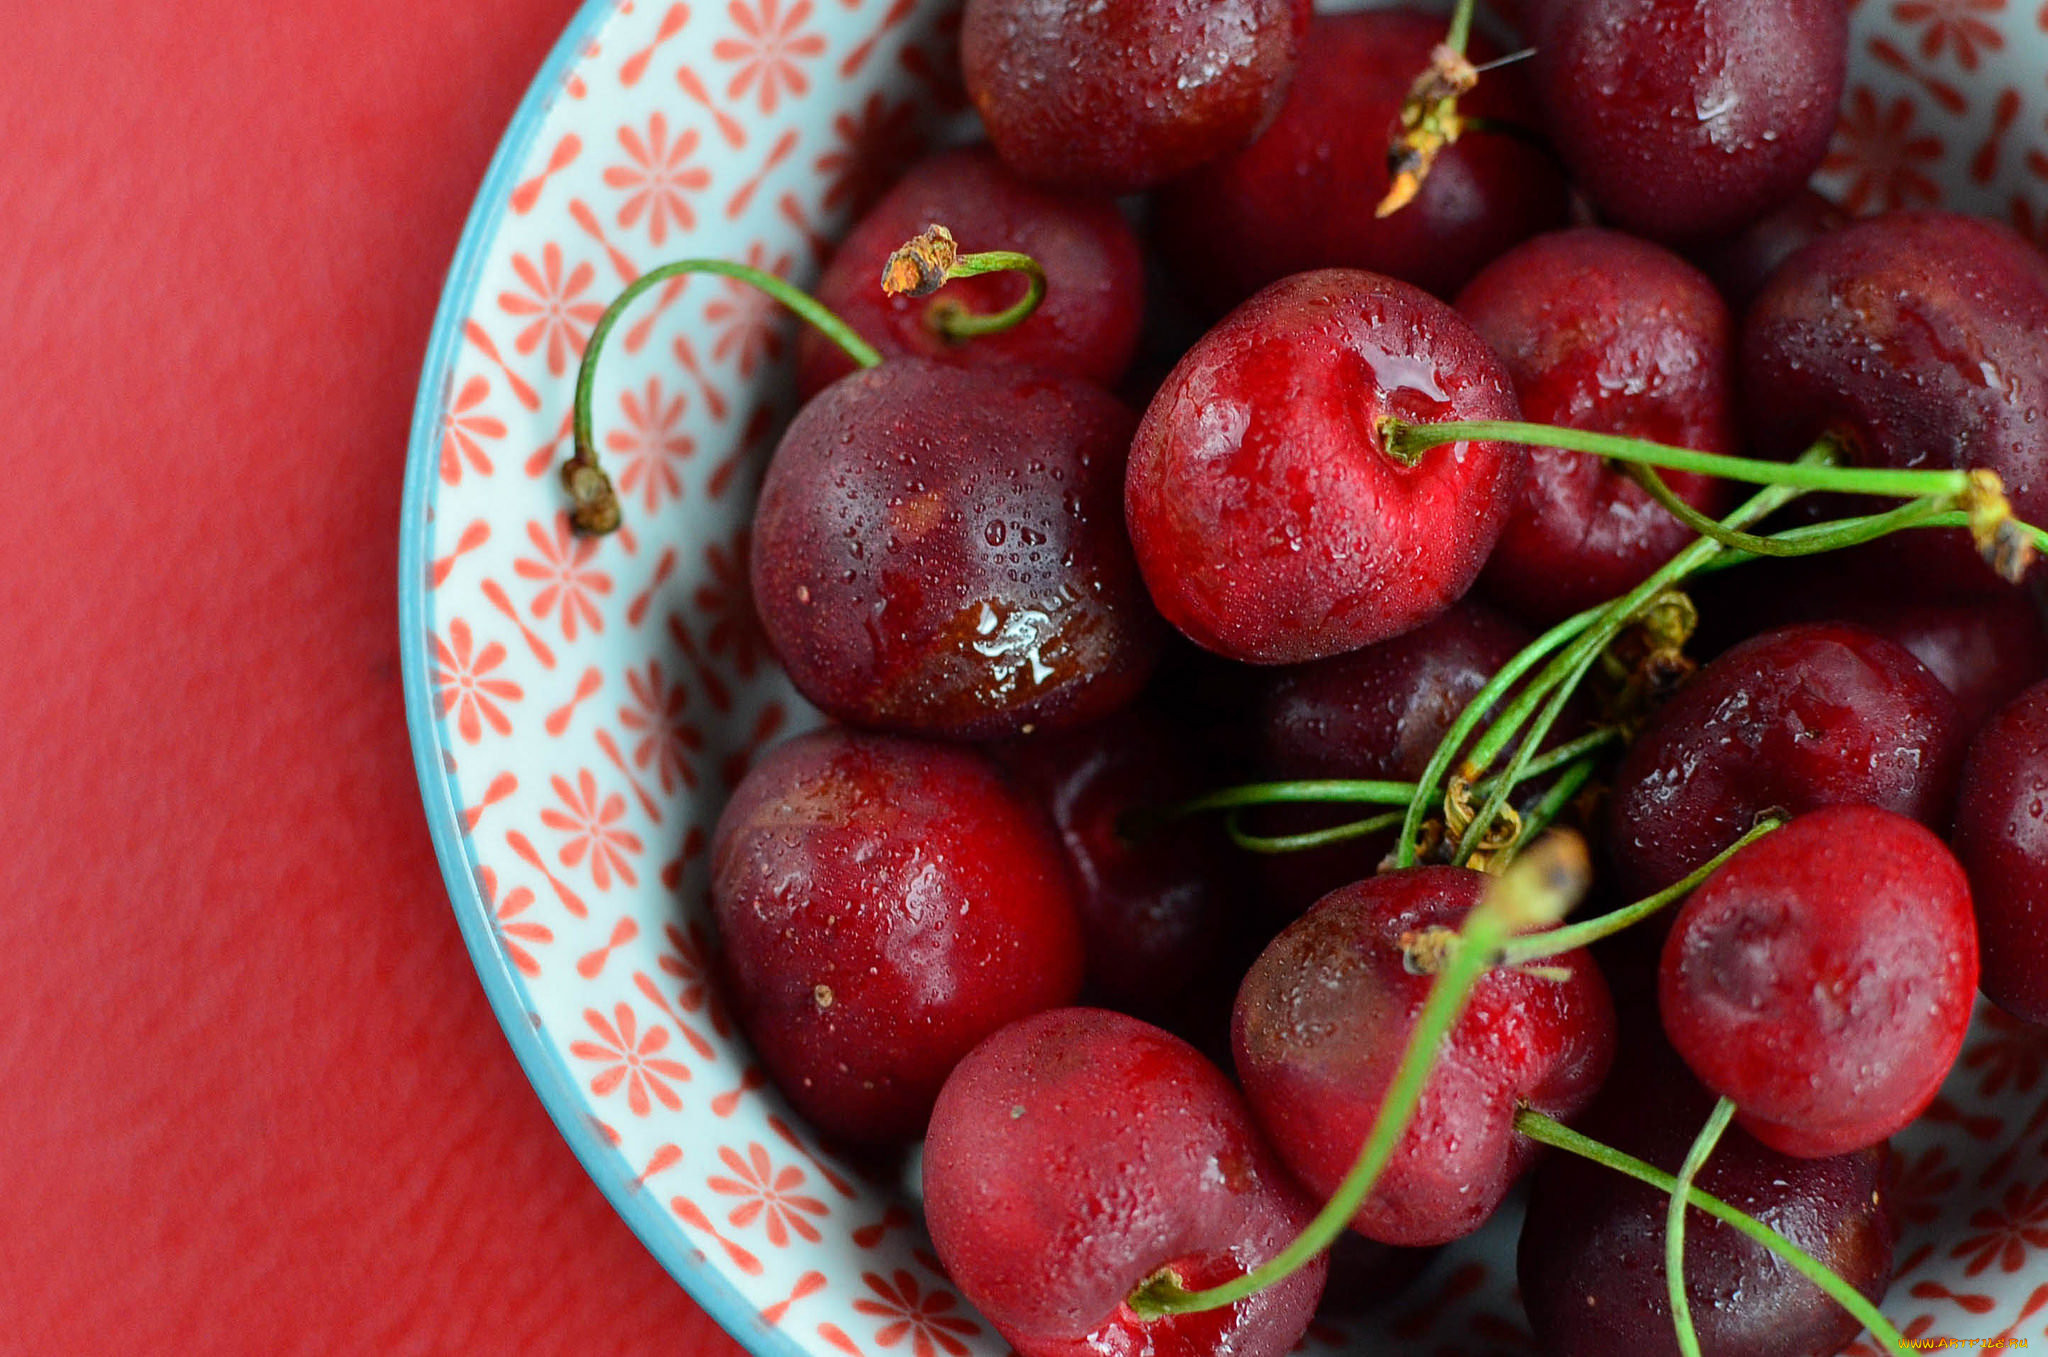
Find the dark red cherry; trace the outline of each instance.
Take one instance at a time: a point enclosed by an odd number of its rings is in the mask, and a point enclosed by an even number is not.
[[[1955,699],[1928,670],[1901,647],[1862,627],[1830,623],[1792,626],[1757,636],[1712,661],[1649,719],[1617,769],[1608,809],[1608,847],[1624,895],[1636,899],[1676,882],[1742,836],[1762,813],[1799,814],[1836,804],[1872,804],[1945,829],[1965,740]]]
[[[1283,780],[1336,778],[1405,781],[1419,780],[1442,738],[1474,695],[1533,638],[1526,630],[1493,609],[1469,597],[1413,632],[1348,654],[1265,672],[1251,720],[1260,742],[1260,776]],[[1331,891],[1371,875],[1398,836],[1391,832],[1311,850],[1261,857],[1267,911],[1291,918]],[[1298,833],[1367,817],[1381,806],[1278,807],[1254,817],[1253,828],[1262,833]]]
[[[827,1135],[859,1142],[908,1141],[921,1134],[938,1089],[955,1062],[991,1032],[1016,1018],[1073,1000],[1082,978],[1081,936],[1060,848],[1041,812],[1022,798],[983,755],[952,746],[827,728],[773,748],[743,779],[718,822],[711,851],[711,904],[721,936],[726,997],[766,1069],[794,1107]]]
[[[1737,232],[1690,248],[1689,257],[1711,278],[1737,314],[1742,313],[1786,259],[1814,240],[1849,223],[1853,218],[1840,207],[1811,188],[1803,188],[1783,204]]]
[[[1799,1157],[1833,1156],[1877,1144],[1909,1123],[1932,1101],[1961,1048],[1978,983],[1977,937],[1965,873],[1939,837],[1909,818],[1870,806],[1836,805],[1805,814],[1741,850],[1688,897],[1671,927],[1661,962],[1659,1008],[1672,1045],[1708,1088],[1736,1102],[1738,1122],[1766,1146]]]
[[[1095,1009],[1062,1009],[1017,1022],[992,1036],[962,1060],[937,1101],[923,1155],[924,1206],[934,1248],[954,1283],[1023,1357],[1205,1357],[1283,1357],[1306,1329],[1325,1281],[1321,1258],[1249,1298],[1216,1310],[1141,1322],[1123,1301],[1138,1285],[1168,1266],[1189,1290],[1241,1276],[1280,1251],[1309,1220],[1313,1210],[1260,1141],[1242,1100],[1224,1074],[1183,1041],[1133,1018]]]
[[[1684,5],[1657,0],[1542,0],[1530,24],[1531,80],[1553,141],[1577,184],[1609,221],[1639,234],[1667,240],[1712,238],[1734,232],[1794,196],[1822,161],[1845,81],[1848,10],[1841,0],[1702,0]]]
[[[1401,105],[1446,33],[1443,16],[1391,8],[1315,17],[1288,98],[1273,126],[1252,145],[1160,188],[1153,218],[1162,247],[1190,288],[1219,311],[1291,272],[1331,266],[1370,268],[1447,298],[1489,260],[1519,240],[1566,222],[1568,197],[1562,175],[1549,154],[1516,136],[1474,130],[1440,153],[1413,202],[1384,218],[1374,215],[1390,184],[1386,161]],[[1520,72],[1511,67],[1486,74],[1459,106],[1468,115],[1526,124],[1534,120]],[[1471,56],[1482,61],[1499,53],[1476,40]]]
[[[1875,466],[1990,470],[1998,474],[2018,516],[2034,524],[2048,523],[2048,344],[2048,260],[2008,226],[1952,213],[1922,211],[1866,219],[1824,236],[1787,261],[1755,299],[1745,317],[1740,342],[1741,377],[1753,440],[1762,455],[1788,457],[1825,433],[1843,436],[1853,461]],[[1912,573],[1958,586],[1998,587],[1962,531],[1899,534],[1883,544],[1912,560]]]
[[[991,751],[1039,800],[1058,828],[1074,878],[1087,955],[1087,993],[1097,1002],[1152,1018],[1164,1014],[1207,966],[1216,944],[1232,877],[1212,823],[1181,820],[1132,839],[1120,823],[1132,812],[1170,805],[1216,783],[1182,732],[1143,707],[1071,732],[1007,742]]]
[[[1721,453],[1736,452],[1732,380],[1731,324],[1725,304],[1705,275],[1665,249],[1612,231],[1584,228],[1529,239],[1487,266],[1456,299],[1458,309],[1508,366],[1524,419]],[[1623,467],[1584,453],[1542,447],[1531,452],[1529,475],[1482,578],[1487,593],[1532,625],[1547,625],[1626,593],[1698,535],[1651,498]],[[1724,483],[1689,473],[1664,472],[1665,482],[1691,506],[1718,518],[1733,497]]]
[[[1081,723],[1133,699],[1156,661],[1163,634],[1134,568],[1118,505],[1131,418],[1117,401],[1089,384],[898,359],[840,380],[806,405],[789,427],[766,474],[754,528],[751,583],[766,635],[799,691],[826,712],[854,725],[956,738],[983,738]]]
[[[1161,612],[1192,640],[1227,657],[1257,663],[1300,663],[1389,639],[1429,621],[1466,592],[1491,549],[1520,482],[1525,459],[1518,447],[1484,442],[1446,444],[1407,467],[1387,453],[1379,421],[1390,415],[1409,422],[1514,417],[1519,410],[1498,359],[1450,308],[1407,284],[1361,271],[1332,269],[1297,275],[1263,290],[1219,323],[1182,359],[1149,406],[1133,445],[1126,486],[1126,516],[1144,580]]]
[[[2001,710],[1977,734],[1966,759],[1953,842],[1972,888],[1981,948],[1981,984],[1985,995],[2007,1011],[2034,1023],[2048,1023],[2048,682],[2034,686]]]
[[[1073,0],[968,0],[963,17],[961,52],[967,90],[998,153],[1026,179],[1082,191],[1124,193],[1148,187],[1253,141],[1276,115],[1294,70],[1309,8],[1305,0],[1123,0],[1115,5]]]
[[[1518,1252],[1520,1293],[1540,1348],[1551,1357],[1679,1357],[1670,1311],[1665,1272],[1666,1195],[1577,1155],[1551,1154],[1535,1170]],[[1881,1146],[1830,1158],[1796,1159],[1768,1149],[1738,1127],[1729,1127],[1696,1179],[1699,1188],[1776,1229],[1877,1304],[1890,1283],[1897,1226],[1887,1190],[1888,1152]],[[1862,1329],[1859,1321],[1771,1252],[1700,1211],[1687,1214],[1684,1262],[1688,1304],[1703,1357],[1806,1357],[1840,1351]],[[1578,1125],[1585,1133],[1675,1175],[1715,1101],[1667,1051],[1660,1059],[1627,1069],[1619,1062],[1599,1099]]]
[[[1352,1165],[1378,1112],[1432,983],[1406,966],[1401,935],[1435,926],[1457,929],[1490,880],[1466,868],[1426,867],[1382,874],[1331,894],[1280,934],[1253,966],[1239,994],[1232,1037],[1238,1073],[1258,1122],[1289,1168],[1318,1196],[1329,1196]],[[1569,975],[1559,980],[1501,968],[1482,976],[1432,1069],[1415,1117],[1351,1226],[1372,1240],[1399,1245],[1438,1244],[1460,1237],[1482,1225],[1533,1158],[1536,1147],[1512,1127],[1518,1106],[1568,1118],[1590,1101],[1611,1062],[1615,1041],[1614,1016],[1606,986],[1583,949],[1547,959]]]
[[[946,152],[915,165],[845,236],[812,294],[888,357],[917,356],[952,365],[1012,369],[1023,366],[1048,374],[1081,377],[1110,388],[1120,379],[1136,347],[1144,304],[1144,272],[1136,236],[1108,198],[1055,194],[1018,181],[986,146]],[[1024,299],[1028,283],[1019,272],[992,273],[950,282],[939,295],[918,298],[886,295],[878,284],[889,254],[936,222],[946,225],[965,251],[1015,251],[1030,255],[1044,269],[1048,283],[1043,300],[1031,316],[1011,330],[963,341],[949,340],[934,323],[934,307],[959,307],[978,314],[995,314]],[[807,327],[799,340],[799,392],[807,398],[853,368],[850,358],[821,334]]]

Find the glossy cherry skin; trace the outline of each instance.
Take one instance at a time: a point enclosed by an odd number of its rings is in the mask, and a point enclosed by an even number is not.
[[[1404,966],[1401,935],[1432,926],[1458,927],[1490,880],[1464,868],[1424,867],[1381,874],[1331,894],[1279,935],[1253,966],[1240,991],[1232,1034],[1236,1066],[1255,1116],[1287,1166],[1318,1196],[1329,1196],[1349,1170],[1378,1113],[1432,983]],[[1483,1224],[1534,1157],[1536,1146],[1512,1128],[1518,1105],[1566,1119],[1590,1102],[1609,1066],[1615,1045],[1614,1013],[1604,981],[1583,949],[1547,959],[1570,974],[1563,981],[1496,969],[1481,978],[1424,1086],[1422,1101],[1379,1181],[1352,1221],[1352,1228],[1375,1241],[1403,1245],[1439,1244],[1461,1237]]]
[[[1930,1103],[1961,1049],[1978,982],[1977,940],[1969,887],[1961,867],[1939,837],[1912,819],[1870,806],[1836,805],[1802,815],[1736,854],[1685,900],[1666,940],[1660,970],[1659,1007],[1670,1042],[1707,1087],[1737,1103],[1739,1124],[1769,1147],[1803,1158],[1840,1154],[1878,1143],[1906,1125]]]
[[[1983,993],[2000,1007],[2030,1022],[2048,1023],[2048,682],[2034,686],[1997,713],[1975,737],[1966,759],[1953,842],[1969,880],[1976,909]]]
[[[1044,806],[1058,829],[1074,879],[1087,956],[1087,995],[1095,1002],[1152,1018],[1164,1014],[1207,965],[1216,946],[1232,875],[1213,824],[1189,819],[1158,827],[1139,838],[1127,837],[1120,822],[1131,812],[1166,807],[1220,781],[1197,758],[1183,732],[1142,706],[1075,731],[1012,741],[992,748],[992,753]]]
[[[1151,186],[1252,141],[1276,116],[1295,67],[1310,8],[1305,0],[1128,0],[1114,5],[1072,0],[968,0],[963,16],[961,55],[967,90],[997,151],[1019,176],[1053,186],[1090,192],[1125,193]]]
[[[1741,376],[1753,442],[1761,455],[1788,457],[1827,432],[1844,437],[1852,460],[1872,466],[1994,470],[2019,517],[2034,524],[2048,523],[2048,348],[2039,339],[2048,328],[2048,260],[2005,225],[1952,213],[1922,211],[1865,219],[1818,239],[1787,262],[1751,304],[1740,337]],[[1898,534],[1884,545],[1911,556],[1913,573],[1958,586],[1998,587],[1962,531]]]
[[[1579,187],[1610,221],[1635,233],[1662,240],[1702,239],[1734,232],[1792,197],[1819,166],[1834,126],[1846,72],[1847,12],[1842,0],[1706,0],[1683,5],[1654,0],[1542,0],[1527,31],[1535,52],[1530,77],[1554,144]]]
[[[1676,882],[1742,836],[1766,810],[1797,815],[1834,804],[1872,804],[1945,829],[1965,741],[1954,696],[1904,649],[1864,628],[1828,623],[1793,626],[1755,636],[1707,665],[1645,724],[1617,770],[1608,809],[1608,849],[1625,896],[1636,899]]]
[[[1838,205],[1807,187],[1778,207],[1733,234],[1692,247],[1687,254],[1712,279],[1730,305],[1740,315],[1779,267],[1802,247],[1854,220]]]
[[[1668,250],[1612,231],[1583,227],[1530,239],[1489,264],[1457,298],[1456,307],[1507,366],[1526,420],[1722,453],[1736,452],[1730,318],[1725,304],[1707,277]],[[1651,497],[1620,465],[1579,452],[1539,447],[1482,579],[1487,594],[1532,625],[1545,626],[1628,592],[1697,536]],[[1692,507],[1719,517],[1733,497],[1725,484],[1702,476],[1664,471],[1665,482]]]
[[[756,515],[751,570],[755,601],[769,642],[803,696],[842,721],[872,728],[955,738],[984,738],[1082,723],[1133,699],[1155,664],[1163,632],[1139,581],[1117,508],[1131,416],[1115,399],[1081,381],[952,368],[918,359],[899,359],[840,380],[804,407],[789,427],[767,472]]]
[[[1401,104],[1444,36],[1443,16],[1393,7],[1314,18],[1299,68],[1278,119],[1254,144],[1161,187],[1156,196],[1154,217],[1161,246],[1189,286],[1219,311],[1291,272],[1334,266],[1362,268],[1397,277],[1447,299],[1487,261],[1518,241],[1567,221],[1567,193],[1562,175],[1545,152],[1514,136],[1474,131],[1440,153],[1413,202],[1385,218],[1374,215],[1390,184],[1386,163]],[[1519,70],[1509,67],[1487,74],[1459,106],[1465,114],[1527,124],[1534,120]],[[1470,51],[1477,62],[1499,54],[1480,39]]]
[[[908,1142],[921,1134],[940,1085],[959,1058],[1005,1022],[1074,1000],[1082,979],[1082,945],[1072,888],[1052,828],[983,755],[948,745],[826,728],[772,749],[742,780],[718,822],[712,845],[710,901],[720,934],[726,997],[764,1066],[793,1106],[828,1136],[864,1143]]]
[[[1721,574],[1692,594],[1702,613],[1695,653],[1707,654],[1757,630],[1808,621],[1843,621],[1866,627],[1903,647],[1930,670],[1957,699],[1961,727],[1967,736],[1977,731],[2002,705],[2048,674],[2048,630],[2038,609],[2024,591],[2008,590],[1982,594],[1937,593],[1922,598],[1887,577],[1865,570],[1861,552],[1843,552],[1802,560],[1753,564]]]
[[[1535,1170],[1518,1252],[1519,1291],[1541,1350],[1552,1357],[1678,1357],[1665,1275],[1666,1194],[1576,1155],[1547,1155]],[[1731,1125],[1695,1181],[1702,1190],[1773,1227],[1878,1304],[1890,1283],[1897,1225],[1887,1190],[1889,1155],[1883,1145],[1829,1158],[1798,1159],[1775,1152]],[[1700,1211],[1687,1215],[1685,1242],[1686,1295],[1703,1357],[1811,1357],[1840,1351],[1862,1329],[1859,1321],[1775,1255]],[[1660,1059],[1616,1071],[1578,1129],[1674,1175],[1715,1101],[1668,1052]]]
[[[1325,1282],[1322,1258],[1252,1297],[1220,1309],[1141,1323],[1123,1302],[1134,1288],[1166,1266],[1190,1289],[1240,1276],[1283,1249],[1314,1212],[1260,1140],[1242,1099],[1223,1073],[1183,1041],[1134,1018],[1097,1009],[1067,1008],[1004,1027],[962,1060],[937,1100],[923,1156],[924,1209],[934,1248],[956,1286],[1024,1357],[1203,1357],[1282,1357],[1305,1331]]]
[[[1149,406],[1133,444],[1126,484],[1126,517],[1144,580],[1161,612],[1191,640],[1229,658],[1267,665],[1323,658],[1397,636],[1428,621],[1465,593],[1483,565],[1519,488],[1526,457],[1512,446],[1472,441],[1432,449],[1409,467],[1387,454],[1379,425],[1386,415],[1412,422],[1515,417],[1519,409],[1499,361],[1450,308],[1405,283],[1360,271],[1331,269],[1297,275],[1263,290],[1219,323],[1182,359]]]
[[[916,356],[951,365],[1003,369],[1030,368],[1045,374],[1079,377],[1109,388],[1121,378],[1136,348],[1144,305],[1144,269],[1136,237],[1113,202],[1105,197],[1056,194],[1021,182],[986,146],[944,152],[917,164],[859,221],[841,242],[812,293],[887,357]],[[1004,250],[1029,254],[1046,271],[1047,289],[1039,308],[1013,329],[964,341],[948,340],[933,323],[933,307],[958,306],[977,314],[995,314],[1023,299],[1028,285],[1022,274],[1008,272],[955,280],[931,297],[888,296],[878,284],[888,255],[935,222],[947,226],[965,252]],[[799,340],[799,393],[806,398],[854,369],[850,358],[820,333],[806,326]]]

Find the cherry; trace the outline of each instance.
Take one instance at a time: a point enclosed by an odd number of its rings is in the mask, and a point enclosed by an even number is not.
[[[1866,627],[1905,648],[1925,665],[1957,699],[1961,729],[1968,735],[1978,730],[1999,707],[2048,673],[2048,630],[2039,611],[2022,590],[1973,595],[1936,592],[1923,597],[1865,569],[1861,551],[1779,562],[1763,562],[1722,573],[1693,595],[1701,610],[1700,640],[1709,646],[1732,644],[1736,633],[1810,621],[1844,621]]]
[[[1375,211],[1389,190],[1388,152],[1402,103],[1446,33],[1442,17],[1398,7],[1314,18],[1293,84],[1277,120],[1255,143],[1160,188],[1154,216],[1161,246],[1191,287],[1220,310],[1269,283],[1303,269],[1338,266],[1372,269],[1448,297],[1490,259],[1517,241],[1566,222],[1567,196],[1562,175],[1548,154],[1519,137],[1472,129],[1437,156],[1413,202],[1382,218]],[[1529,122],[1521,74],[1511,67],[1487,73],[1460,102],[1461,113],[1502,121]],[[1470,52],[1477,62],[1498,54],[1477,41]]]
[[[1819,166],[1832,133],[1846,73],[1847,11],[1841,0],[1706,0],[1684,5],[1653,0],[1542,0],[1530,26],[1532,84],[1555,143],[1575,182],[1609,220],[1636,233],[1667,240],[1710,238],[1734,232],[1792,197]]]
[[[853,228],[838,248],[813,291],[816,298],[869,340],[885,357],[917,356],[954,365],[1012,369],[1023,366],[1048,374],[1082,377],[1108,388],[1120,379],[1136,347],[1143,308],[1143,266],[1136,237],[1110,199],[1054,194],[1018,181],[985,146],[946,152],[915,165]],[[886,294],[876,285],[885,263],[897,248],[935,222],[944,222],[955,236],[980,248],[1029,254],[1045,270],[1045,298],[1024,322],[1004,332],[949,339],[942,326],[952,308],[982,315],[998,314],[1024,298],[1028,284],[1020,273],[994,273],[953,281],[938,298]],[[798,391],[807,398],[855,368],[851,358],[823,335],[807,327],[799,339]]]
[[[1192,821],[1173,822],[1135,840],[1121,831],[1120,822],[1129,812],[1170,803],[1206,781],[1203,768],[1174,726],[1142,707],[1076,731],[1009,742],[991,751],[1047,809],[1060,834],[1073,875],[1087,956],[1087,992],[1098,1002],[1153,1018],[1167,1012],[1208,963],[1217,942],[1230,877],[1213,830]]]
[[[1789,259],[1754,300],[1745,318],[1740,343],[1741,375],[1754,442],[1763,455],[1786,456],[1826,433],[1840,436],[1853,460],[1875,466],[1994,471],[2020,519],[2033,523],[2048,521],[2048,363],[2048,261],[2010,227],[1953,213],[1920,211],[1867,219],[1825,235]],[[1911,556],[1913,572],[1962,587],[2001,588],[1963,532],[1901,534],[1883,546]]]
[[[1659,1006],[1670,1042],[1706,1086],[1736,1102],[1738,1123],[1770,1148],[1799,1157],[1831,1156],[1875,1144],[1906,1125],[1931,1102],[1962,1045],[1978,982],[1977,935],[1964,871],[1932,831],[1904,816],[1869,806],[1835,805],[1800,816],[1741,850],[1690,895],[1672,925],[1660,967]]]
[[[1252,141],[1277,114],[1297,61],[1309,9],[1306,0],[1137,0],[1111,5],[1075,0],[968,0],[963,16],[961,54],[967,89],[996,150],[1026,179],[1067,188],[1120,194],[1148,187]]]
[[[1259,736],[1263,776],[1283,780],[1334,778],[1400,781],[1419,780],[1451,724],[1492,676],[1532,639],[1523,628],[1488,606],[1468,597],[1413,632],[1346,654],[1266,672],[1251,720]],[[1397,836],[1389,832],[1316,849],[1271,855],[1262,860],[1268,907],[1286,917],[1296,916],[1327,893],[1371,874]],[[1345,805],[1325,807],[1274,807],[1256,818],[1261,833],[1298,833],[1364,818],[1374,807]]]
[[[1253,966],[1240,991],[1232,1033],[1237,1069],[1255,1116],[1289,1168],[1317,1195],[1329,1195],[1353,1164],[1390,1084],[1432,982],[1409,966],[1403,940],[1433,927],[1456,928],[1491,878],[1463,868],[1425,867],[1378,875],[1328,896],[1279,935]],[[1428,1076],[1417,1112],[1351,1226],[1367,1238],[1398,1245],[1438,1244],[1461,1237],[1484,1223],[1534,1156],[1536,1147],[1512,1128],[1518,1105],[1566,1118],[1590,1101],[1609,1065],[1616,1039],[1607,987],[1582,949],[1545,959],[1567,979],[1496,968],[1480,979]]]
[[[1585,228],[1530,239],[1487,266],[1460,294],[1455,305],[1507,365],[1526,420],[1641,438],[1716,453],[1736,452],[1728,311],[1709,279],[1673,253],[1615,232]],[[1626,593],[1698,536],[1653,499],[1626,469],[1585,453],[1540,447],[1531,451],[1529,475],[1482,578],[1487,593],[1531,624],[1547,625]],[[1730,487],[1704,476],[1664,472],[1665,483],[1688,504],[1716,518],[1730,506]]]
[[[1095,1009],[1060,1009],[1024,1019],[994,1034],[960,1062],[937,1100],[923,1157],[924,1206],[934,1248],[960,1291],[1024,1357],[1141,1357],[1282,1357],[1305,1331],[1324,1284],[1322,1258],[1248,1298],[1218,1309],[1141,1321],[1124,1302],[1131,1290],[1165,1267],[1192,1288],[1239,1277],[1280,1251],[1312,1216],[1312,1209],[1260,1141],[1242,1099],[1225,1076],[1187,1044],[1134,1018]]]
[[[1506,374],[1478,337],[1448,307],[1405,283],[1360,271],[1331,269],[1297,275],[1263,290],[1219,323],[1182,359],[1148,408],[1133,444],[1126,484],[1126,516],[1144,580],[1161,612],[1192,640],[1227,657],[1258,663],[1300,663],[1388,639],[1425,623],[1463,595],[1479,571],[1518,489],[1525,457],[1514,447],[1486,442],[1456,442],[1405,464],[1387,451],[1379,422],[1388,415],[1413,422],[1469,418],[1513,418],[1518,411]]]
[[[1519,1292],[1542,1351],[1557,1357],[1678,1357],[1665,1275],[1666,1194],[1577,1156],[1547,1155],[1535,1171],[1518,1250]],[[1698,1188],[1766,1223],[1850,1282],[1874,1303],[1881,1301],[1890,1281],[1897,1224],[1885,1188],[1890,1157],[1882,1145],[1828,1158],[1795,1159],[1766,1148],[1738,1127],[1730,1127],[1696,1179]],[[1857,1335],[1862,1323],[1769,1251],[1696,1209],[1687,1218],[1684,1266],[1689,1308],[1704,1357],[1801,1357],[1839,1351]],[[1714,1101],[1670,1053],[1615,1071],[1579,1128],[1597,1139],[1675,1174]]]
[[[2048,1023],[2048,682],[2032,687],[1997,713],[1978,733],[1969,750],[1963,776],[1953,845],[1971,884],[1981,948],[1981,984],[1986,997],[2008,1011],[2031,1022]]]
[[[1689,257],[1711,278],[1734,310],[1742,312],[1787,259],[1810,242],[1847,224],[1853,219],[1846,211],[1811,188],[1803,188],[1779,207],[1732,234],[1691,247]]]
[[[724,992],[762,1063],[794,1107],[827,1135],[864,1143],[915,1140],[953,1063],[986,1036],[1013,1019],[1073,1000],[1082,977],[1081,935],[1060,849],[1041,813],[1010,787],[984,755],[945,745],[826,728],[772,748],[742,780],[718,821],[712,845],[710,900],[723,945]]]
[[[1645,724],[1617,770],[1608,809],[1608,850],[1627,898],[1643,897],[1677,881],[1732,844],[1766,811],[1797,814],[1836,804],[1873,804],[1944,828],[1950,809],[1965,738],[1955,700],[1933,675],[1901,647],[1864,628],[1829,622],[1788,627],[1753,637],[1707,665]]]
[[[766,475],[757,511],[752,562],[753,591],[769,642],[801,693],[836,718],[871,728],[977,739],[1078,723],[1124,705],[1140,690],[1158,654],[1162,631],[1140,584],[1116,509],[1131,418],[1117,401],[1084,382],[949,367],[920,359],[900,359],[845,377],[805,406],[785,434]]]

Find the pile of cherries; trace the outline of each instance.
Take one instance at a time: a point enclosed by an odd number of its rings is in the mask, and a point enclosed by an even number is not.
[[[2028,581],[2048,511],[2048,260],[2002,225],[1933,211],[1850,221],[1805,188],[1835,121],[1846,48],[1843,0],[1522,0],[1519,62],[1452,21],[1401,9],[1312,17],[1302,0],[967,0],[962,60],[989,142],[918,163],[850,232],[811,298],[741,265],[685,260],[640,280],[604,317],[587,351],[566,485],[579,527],[603,532],[620,512],[591,448],[590,379],[610,326],[646,287],[692,270],[750,277],[815,323],[801,343],[802,406],[765,471],[750,569],[761,626],[797,688],[837,723],[768,751],[716,827],[711,882],[727,998],[769,1074],[822,1135],[856,1146],[923,1144],[923,1195],[933,1245],[956,1284],[1020,1353],[1285,1354],[1321,1305],[1354,1309],[1397,1288],[1428,1250],[1476,1230],[1532,1170],[1520,1287],[1542,1348],[1554,1354],[1829,1354],[1872,1323],[1892,1269],[1885,1140],[1925,1109],[1958,1053],[1977,992],[2025,1019],[2048,1022],[2048,645]]]

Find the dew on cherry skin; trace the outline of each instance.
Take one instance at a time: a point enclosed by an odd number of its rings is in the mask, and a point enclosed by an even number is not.
[[[1956,852],[1969,878],[1978,920],[1982,992],[1994,1003],[2029,1022],[2048,1022],[2048,901],[2048,683],[2034,685],[2001,709],[1975,736],[1965,762],[1954,841]]]
[[[1904,816],[1865,805],[1834,805],[1802,815],[1737,853],[1686,899],[1671,927],[1659,970],[1659,1010],[1672,1044],[1706,1086],[1736,1102],[1738,1123],[1772,1149],[1802,1158],[1842,1154],[1878,1143],[1916,1117],[1933,1098],[1960,1049],[1978,982],[1977,936],[1968,884],[1954,856],[1931,831]]]

